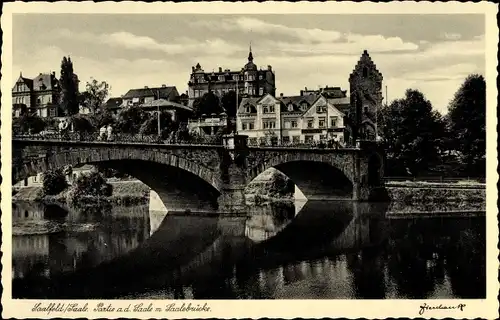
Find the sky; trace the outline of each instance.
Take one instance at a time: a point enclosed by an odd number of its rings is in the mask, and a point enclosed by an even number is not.
[[[192,66],[199,62],[206,72],[220,68],[240,70],[247,61],[250,42],[256,66],[264,68],[271,64],[275,71],[277,94],[298,95],[300,90],[329,86],[338,86],[349,90],[348,78],[363,51],[367,50],[383,76],[389,102],[403,97],[407,88],[420,89],[438,111],[446,113],[449,102],[465,78],[472,73],[485,74],[485,21],[483,15],[446,14],[442,15],[418,14],[366,15],[267,15],[123,14],[15,14],[13,18],[13,82],[21,71],[24,77],[34,77],[41,73],[55,71],[59,77],[62,56],[70,56],[81,83],[80,89],[84,91],[85,83],[92,78],[111,84],[111,96],[121,96],[130,89],[166,85],[176,86],[180,93],[186,92]]]

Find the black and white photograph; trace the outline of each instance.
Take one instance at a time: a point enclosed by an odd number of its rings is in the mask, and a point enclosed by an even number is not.
[[[165,317],[170,312],[209,312],[202,317],[214,317],[212,301],[275,300],[353,302],[374,301],[416,301],[407,314],[417,317],[457,317],[498,311],[498,307],[470,309],[473,304],[496,299],[498,262],[497,240],[496,175],[496,51],[489,53],[488,16],[483,12],[374,13],[366,12],[337,13],[325,3],[325,12],[305,13],[270,10],[263,4],[233,4],[229,13],[207,2],[194,13],[184,9],[137,12],[120,3],[108,4],[117,10],[80,11],[70,5],[58,13],[56,3],[45,5],[51,9],[11,12],[7,23],[12,32],[6,45],[6,19],[3,15],[2,86],[2,282],[10,301],[28,302],[25,312],[40,316],[72,317],[71,310],[85,317],[121,310],[105,301],[114,301],[148,317]],[[61,300],[63,305],[48,305],[48,300]]]

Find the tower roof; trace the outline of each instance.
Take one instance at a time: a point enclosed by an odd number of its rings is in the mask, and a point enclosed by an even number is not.
[[[364,68],[368,68],[372,74],[376,74],[379,79],[382,81],[383,77],[380,71],[378,70],[376,65],[371,58],[367,50],[364,50],[363,53],[357,63],[349,77],[350,79],[356,76],[357,75],[362,74]]]
[[[249,48],[248,62],[245,66],[244,69],[247,70],[257,70],[257,66],[253,63],[253,56],[251,46],[251,44]]]

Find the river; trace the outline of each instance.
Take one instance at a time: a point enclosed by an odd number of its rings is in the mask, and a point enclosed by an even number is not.
[[[150,212],[148,206],[122,207],[95,207],[85,210],[79,210],[61,205],[20,202],[13,203],[13,235],[12,264],[13,298],[203,299],[367,299],[484,298],[486,293],[485,248],[485,215],[453,215],[428,217],[388,214],[386,204],[344,202],[310,202],[292,204],[273,204],[249,207],[250,217],[219,216]]]

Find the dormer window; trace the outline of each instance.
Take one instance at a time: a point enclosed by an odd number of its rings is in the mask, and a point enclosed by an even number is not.
[[[269,111],[267,106],[263,106],[263,113],[268,113]]]
[[[225,79],[224,75],[219,75],[218,78],[219,81],[225,81]]]
[[[304,111],[307,110],[308,106],[309,105],[305,102],[304,101],[301,105],[301,109]]]
[[[290,103],[289,105],[288,103],[288,111],[291,112],[294,110],[293,106],[294,105]]]

